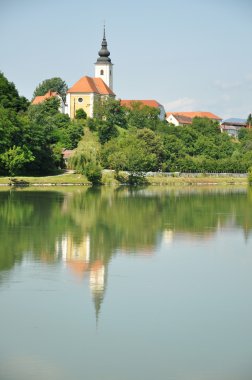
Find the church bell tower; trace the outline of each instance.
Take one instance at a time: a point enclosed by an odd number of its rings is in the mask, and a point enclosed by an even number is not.
[[[107,44],[105,32],[105,27],[104,25],[104,30],[103,39],[101,44],[101,48],[98,53],[99,56],[95,64],[95,77],[103,79],[103,80],[112,91],[113,91],[113,65],[110,58],[109,59],[110,54],[109,50],[107,48]]]

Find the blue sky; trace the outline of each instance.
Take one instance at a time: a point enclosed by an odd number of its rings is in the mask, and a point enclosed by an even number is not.
[[[83,75],[94,76],[94,63],[97,58],[102,38],[104,19],[108,44],[114,66],[114,91],[119,99],[155,99],[165,106],[167,111],[210,111],[222,117],[247,117],[252,111],[252,0],[148,0],[142,1],[98,0],[94,1],[76,0],[0,0],[0,69],[16,86],[20,93],[31,99],[35,87],[45,79],[58,76],[65,80],[70,87]]]

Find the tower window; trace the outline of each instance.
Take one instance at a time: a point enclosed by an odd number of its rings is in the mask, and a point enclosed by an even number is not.
[[[104,75],[104,70],[100,70],[100,75]]]

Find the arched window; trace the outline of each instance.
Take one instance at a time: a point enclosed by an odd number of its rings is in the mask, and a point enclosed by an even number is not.
[[[100,70],[100,75],[104,75],[104,70]]]

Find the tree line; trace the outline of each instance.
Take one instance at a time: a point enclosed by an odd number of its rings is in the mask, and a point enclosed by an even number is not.
[[[159,119],[159,110],[134,102],[130,108],[121,107],[120,100],[110,99],[96,102],[94,109],[94,118],[85,120],[85,127],[91,131],[93,139],[90,145],[96,141],[92,149],[92,155],[89,154],[90,146],[85,149],[77,149],[75,156],[71,159],[71,165],[79,171],[91,166],[95,175],[99,178],[98,174],[101,168],[114,169],[118,174],[121,170],[131,172],[131,177],[142,172],[154,171],[167,172],[247,172],[252,165],[252,129],[241,128],[238,139],[233,138],[220,130],[218,122],[205,118],[194,117],[191,126],[175,126]]]
[[[0,72],[0,175],[15,175],[19,174],[34,175],[46,174],[55,172],[59,168],[65,167],[62,154],[62,149],[71,149],[76,148],[79,141],[83,134],[83,124],[78,120],[71,121],[68,115],[63,114],[59,112],[59,100],[55,97],[33,106],[26,98],[19,96],[14,84],[8,81],[4,74]],[[34,93],[34,97],[38,95],[43,95],[50,89],[57,91],[57,84],[62,85],[63,81],[59,78],[54,78],[37,87]]]
[[[132,177],[148,171],[175,172],[247,172],[252,165],[252,128],[242,128],[237,139],[232,138],[225,133],[221,133],[218,123],[209,119],[196,117],[190,126],[175,126],[159,119],[159,109],[146,106],[134,101],[129,109],[120,105],[120,101],[112,98],[96,99],[94,106],[94,117],[89,119],[83,110],[77,110],[75,120],[70,120],[69,116],[59,112],[59,102],[55,97],[36,105],[30,104],[28,100],[18,94],[14,84],[10,82],[0,72],[0,175],[34,174],[39,175],[51,173],[65,167],[62,154],[63,149],[75,149],[75,153],[69,161],[69,165],[74,169],[86,175],[93,182],[100,182],[102,169],[114,169],[119,179],[121,171],[129,171]],[[60,78],[52,78],[44,81],[36,87],[33,96],[43,95],[49,90],[57,91],[65,100],[67,84]],[[252,124],[250,115],[248,124]]]

